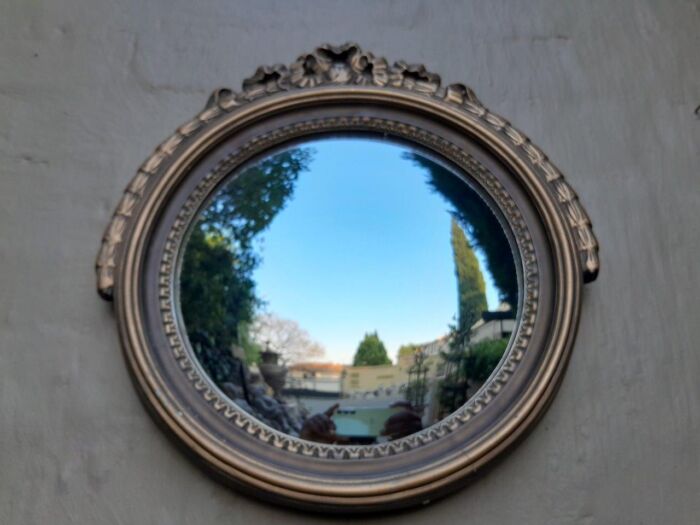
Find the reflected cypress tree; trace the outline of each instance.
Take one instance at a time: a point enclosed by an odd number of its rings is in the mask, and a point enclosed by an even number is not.
[[[457,330],[463,343],[468,343],[470,329],[481,317],[482,313],[487,309],[487,304],[485,292],[485,284],[478,260],[464,232],[453,217],[451,224],[451,242],[458,288],[458,321]]]
[[[517,276],[513,257],[507,237],[500,223],[483,199],[452,172],[439,164],[415,152],[408,152],[403,156],[426,170],[429,178],[428,183],[435,191],[443,196],[452,207],[452,213],[466,230],[475,248],[483,252],[489,272],[492,276],[501,301],[505,301],[515,308],[517,304],[518,294]]]
[[[451,224],[451,239],[458,293],[458,315],[457,324],[451,329],[449,351],[441,355],[447,364],[447,374],[441,385],[440,392],[440,404],[446,413],[452,412],[467,400],[469,381],[473,376],[471,366],[469,345],[472,326],[480,319],[487,306],[485,291],[485,284],[478,260],[464,232],[453,217]]]
[[[190,339],[200,339],[203,334],[220,352],[228,354],[232,344],[237,343],[254,359],[256,348],[248,348],[251,342],[245,329],[251,321],[258,301],[255,294],[255,283],[251,275],[261,260],[255,249],[255,238],[267,228],[291,196],[300,173],[308,168],[312,155],[310,148],[295,148],[272,156],[250,167],[221,189],[209,206],[201,212],[198,223],[194,226],[185,250],[180,281],[180,300],[181,310]],[[208,370],[212,377],[218,377],[218,371]]]

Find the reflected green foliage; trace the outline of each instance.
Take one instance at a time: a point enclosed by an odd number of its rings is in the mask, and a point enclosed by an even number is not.
[[[442,416],[449,414],[464,404],[482,383],[488,378],[498,365],[508,344],[508,339],[500,339],[483,341],[462,349],[453,347],[449,353],[443,355],[448,364],[450,371],[440,385],[440,401]]]
[[[252,362],[257,361],[260,350],[248,335],[247,326],[252,320],[254,309],[258,305],[252,273],[260,261],[260,256],[256,253],[254,243],[256,236],[266,229],[291,195],[299,173],[306,169],[311,159],[312,151],[307,148],[296,148],[272,156],[248,168],[233,181],[229,182],[202,213],[189,238],[184,256],[180,281],[180,304],[188,335],[203,334],[218,348],[228,351],[234,343],[240,345]],[[217,372],[209,371],[213,378]]]
[[[463,365],[465,369],[464,374],[473,382],[479,384],[484,382],[496,368],[499,363],[508,344],[508,338],[503,339],[487,340],[476,343],[469,348]]]
[[[412,356],[418,351],[420,347],[414,344],[408,344],[399,346],[398,355],[399,360],[408,356]]]
[[[276,215],[283,209],[286,201],[292,194],[299,174],[307,169],[312,157],[312,150],[308,148],[294,148],[269,157],[248,168],[235,179],[227,184],[205,210],[201,214],[201,228],[219,230],[231,240],[237,252],[245,256],[244,260],[253,266],[257,265],[258,260],[253,251],[253,241],[258,234],[267,228]]]
[[[425,398],[428,391],[428,386],[427,375],[429,371],[429,367],[426,363],[427,356],[421,351],[416,351],[413,355],[413,363],[408,372],[408,382],[406,387],[405,398],[414,408],[419,409],[423,407],[425,402]]]
[[[503,228],[494,214],[482,198],[449,170],[428,158],[416,153],[406,153],[405,157],[427,170],[429,178],[428,182],[433,189],[444,197],[453,207],[452,213],[466,230],[476,249],[483,251],[489,271],[500,294],[500,299],[514,307],[517,305],[518,293],[517,275],[513,255],[509,249],[504,249],[509,243]]]
[[[441,385],[440,392],[440,404],[446,412],[452,412],[467,400],[470,381],[474,380],[470,369],[467,365],[471,330],[473,326],[481,317],[487,306],[485,291],[485,284],[478,260],[464,232],[454,217],[451,223],[451,240],[457,283],[459,302],[457,325],[451,328],[450,345],[450,350],[442,354],[443,358],[447,364],[447,374]]]
[[[379,337],[376,331],[375,332],[366,334],[359,345],[354,357],[353,366],[367,366],[388,365],[392,363],[389,358],[384,344]]]
[[[215,345],[227,348],[237,339],[239,321],[248,319],[255,303],[254,284],[249,273],[235,256],[230,240],[213,230],[205,232],[202,228],[195,228],[190,236],[184,256],[181,280],[181,307],[188,333],[199,332],[205,334]]]
[[[262,346],[256,342],[254,340],[250,332],[250,324],[245,322],[240,322],[238,329],[238,344],[243,350],[245,357],[246,364],[258,364],[261,360],[261,354],[263,350]]]
[[[487,308],[484,279],[477,259],[464,232],[454,218],[451,223],[451,240],[457,280],[459,300],[457,334],[460,344],[468,343],[469,333],[472,326],[480,319],[482,314]]]

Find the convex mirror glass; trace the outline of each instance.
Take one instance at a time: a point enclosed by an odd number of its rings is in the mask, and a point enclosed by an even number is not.
[[[341,136],[309,139],[265,154],[232,173],[204,206],[189,231],[180,265],[179,304],[189,341],[200,366],[220,391],[257,420],[279,431],[310,441],[339,444],[371,444],[404,437],[428,427],[456,410],[475,394],[498,366],[517,326],[519,290],[514,252],[505,223],[467,176],[440,159],[405,144],[367,136]]]

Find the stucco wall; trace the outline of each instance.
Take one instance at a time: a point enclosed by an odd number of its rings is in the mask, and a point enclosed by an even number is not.
[[[694,524],[700,521],[700,356],[696,334],[700,304],[700,118],[693,112],[700,103],[700,4],[696,1],[589,2],[312,1],[166,0],[150,1],[66,0],[4,0],[0,12],[0,524],[326,523],[331,518],[303,516],[253,501],[215,483],[193,466],[156,428],[138,400],[123,363],[111,309],[94,291],[93,265],[102,231],[125,185],[153,146],[200,109],[214,86],[236,86],[260,64],[288,62],[321,42],[355,40],[376,54],[426,63],[448,82],[467,81],[486,104],[530,135],[561,167],[589,211],[601,243],[603,268],[597,282],[586,288],[579,337],[559,395],[541,423],[517,449],[466,490],[427,509],[405,515],[366,519],[383,523],[616,524]]]

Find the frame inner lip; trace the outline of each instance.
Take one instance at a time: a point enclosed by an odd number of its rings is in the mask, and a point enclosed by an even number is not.
[[[209,198],[216,193],[218,187],[227,180],[231,173],[251,160],[255,158],[255,156],[251,156],[243,161],[234,165],[234,166],[223,170],[220,178],[215,185],[208,189],[204,194]],[[196,206],[196,210],[194,213],[188,214],[187,223],[188,226],[193,222],[197,212],[206,204],[206,197]],[[407,143],[424,151],[426,147],[414,141],[404,138],[401,142]],[[510,343],[506,355],[510,351],[516,340],[516,333],[521,330],[522,323],[518,321],[518,330],[514,332],[514,335]],[[450,169],[459,173],[464,174],[471,179],[474,177],[463,169],[458,167],[450,166]],[[337,132],[337,130],[333,130],[329,132],[320,132],[316,131],[307,135],[300,137],[302,140],[308,136],[318,136],[319,134],[332,134]],[[384,449],[387,447],[380,445],[361,445],[353,448],[360,447],[364,449],[369,449],[373,448],[378,449]],[[273,146],[273,148],[284,147],[289,145],[291,141],[281,140]],[[367,130],[356,129],[349,131],[349,133],[372,134],[372,130]],[[479,183],[478,181],[472,180],[473,185],[477,185],[478,191],[482,196],[486,191]],[[346,454],[341,453],[336,455],[336,459],[352,459],[350,458],[345,458]],[[270,151],[270,148],[265,148],[256,154],[260,155]],[[296,441],[303,441],[284,434],[284,438]],[[344,446],[322,445],[324,447],[341,447],[346,450],[348,446]],[[521,260],[520,253],[520,249],[516,253],[516,261]],[[522,298],[524,295],[524,289],[521,287],[520,299],[522,304]],[[442,162],[453,162],[446,158],[440,157]],[[411,441],[411,437],[401,440],[397,440],[397,442],[402,441],[406,442]],[[407,452],[401,449],[396,452],[392,454],[399,454]],[[483,389],[489,386],[490,381],[487,381],[482,388]],[[423,433],[429,433],[432,429],[432,427],[424,430]],[[277,431],[270,429],[265,429],[272,433],[277,434]],[[220,396],[224,398],[228,402],[229,400],[223,394],[219,392]],[[510,222],[506,222],[508,229],[505,231],[509,231],[510,227]],[[437,156],[439,153],[431,152],[431,156]],[[251,415],[245,414],[245,418],[253,418]],[[312,121],[316,124],[320,121],[319,119]],[[187,206],[187,208],[195,209],[194,206]],[[181,334],[182,339],[185,340],[186,336]],[[495,374],[500,370],[500,366],[494,373]],[[344,129],[343,133],[348,133],[348,131]],[[205,380],[211,383],[207,377]],[[322,446],[319,444],[313,444],[316,446]],[[223,164],[223,160],[218,163]],[[489,201],[493,197],[488,197]],[[180,243],[181,247],[185,243]],[[187,350],[191,353],[191,348]],[[202,375],[204,375],[203,371],[200,371]],[[367,459],[368,455],[363,457]],[[519,316],[521,316],[521,312],[519,312]],[[218,387],[214,389],[218,391]],[[473,398],[477,398],[476,394]],[[238,407],[234,407],[239,411]],[[440,438],[432,438],[436,440]],[[180,330],[182,326],[180,323]],[[217,171],[216,168],[213,172]],[[192,360],[196,363],[195,359]],[[400,141],[401,137],[398,138]],[[429,146],[427,149],[430,150]]]

